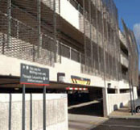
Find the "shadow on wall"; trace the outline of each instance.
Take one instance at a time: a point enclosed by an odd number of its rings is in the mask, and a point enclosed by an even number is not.
[[[116,103],[114,106],[114,111],[117,110],[118,110],[118,105]]]
[[[120,103],[120,108],[123,108],[124,107],[123,103]]]
[[[122,104],[121,102],[118,109],[118,105],[116,103],[114,106],[114,111],[118,110],[119,108],[123,108],[124,106],[123,102]]]

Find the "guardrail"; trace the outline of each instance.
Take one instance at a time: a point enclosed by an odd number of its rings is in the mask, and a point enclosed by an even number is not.
[[[124,66],[128,68],[129,64],[128,59],[128,57],[122,53],[121,54],[121,62]]]

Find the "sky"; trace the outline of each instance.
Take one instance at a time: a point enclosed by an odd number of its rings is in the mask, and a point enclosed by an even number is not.
[[[119,24],[121,31],[123,28],[121,22],[121,18],[123,18],[127,26],[128,27],[132,30],[134,31],[135,35],[138,45],[140,45],[140,0],[114,0],[115,3],[118,10],[119,18]],[[140,70],[140,59],[139,61],[139,72]],[[139,48],[139,53],[140,51],[140,46]]]

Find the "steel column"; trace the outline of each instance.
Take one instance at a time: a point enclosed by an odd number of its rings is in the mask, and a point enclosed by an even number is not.
[[[10,92],[9,97],[9,130],[11,130],[11,118],[12,106],[12,94]]]
[[[83,16],[84,18],[83,18],[84,32],[84,37],[83,35],[84,39],[84,49],[85,59],[85,63],[84,72],[87,64],[86,63],[87,56],[86,45],[86,32],[85,21],[85,0],[83,0]]]
[[[5,39],[5,35],[3,33],[2,37],[3,35],[2,39],[3,37],[2,42],[2,54],[6,53],[5,52],[5,41],[6,43]]]
[[[30,95],[30,130],[32,130],[32,92]]]
[[[90,0],[89,1],[88,5],[89,3],[89,10],[90,24],[90,42],[91,54],[91,58],[90,56],[91,60],[91,66],[90,66],[93,73],[93,51],[92,38],[92,19],[91,21],[92,17],[91,6],[92,4]]]
[[[40,56],[42,44],[42,40],[41,27],[41,0],[37,0],[37,12],[38,26],[38,59]]]
[[[46,130],[46,86],[44,86],[43,89],[43,130]]]
[[[100,56],[99,49],[99,32],[98,34],[99,29],[99,25],[98,21],[99,23],[98,18],[98,10],[96,6],[96,13],[95,11],[96,15],[96,37],[97,43],[96,42],[97,46],[98,62],[98,69],[97,67],[98,71],[98,74],[100,74],[100,58],[99,54]],[[95,0],[95,4],[97,7],[98,3],[98,0]]]
[[[8,26],[7,39],[7,47],[10,47],[11,45],[11,37],[10,39],[11,33],[11,0],[8,0],[8,4],[7,8],[8,20],[7,18],[8,22]]]
[[[57,36],[57,25],[56,12],[56,0],[53,0],[53,17],[54,31],[54,41],[56,45],[56,52],[53,53],[56,53],[54,59],[55,57],[55,62],[59,61],[58,60],[58,49],[59,45],[58,47]]]
[[[26,108],[25,103],[25,85],[23,85],[22,92],[22,130],[25,130],[25,106]]]

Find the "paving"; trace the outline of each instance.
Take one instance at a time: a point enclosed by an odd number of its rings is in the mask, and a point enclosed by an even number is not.
[[[91,130],[140,130],[140,113],[134,113],[132,116],[131,110],[126,106],[118,110],[111,113],[109,117],[110,119],[103,123],[97,126],[92,129],[88,129]]]
[[[69,114],[69,130],[89,130],[95,127],[100,124],[101,124],[109,119],[107,118],[106,118],[95,116],[82,115],[74,114]]]
[[[82,104],[69,107],[69,130],[140,130],[140,114],[136,114],[132,115],[130,110],[127,106],[120,109],[111,113],[111,115],[107,118],[101,117],[101,111],[97,111],[100,109],[98,108],[101,108],[99,104],[94,102],[93,105],[90,101],[89,103]],[[94,110],[93,112],[93,108],[95,108]]]
[[[102,116],[102,103],[96,101],[92,101],[90,102],[86,102],[73,105],[70,105],[69,108],[69,130],[88,130],[102,123],[108,119],[103,117]]]
[[[120,119],[110,119],[105,122],[102,124],[101,124],[98,126],[92,129],[89,130],[140,130],[140,119],[122,119],[118,118]]]
[[[140,113],[133,113],[133,116],[130,109],[126,106],[122,108],[121,108],[118,110],[112,112],[109,117],[112,118],[132,118],[137,119],[135,118],[140,118]]]

